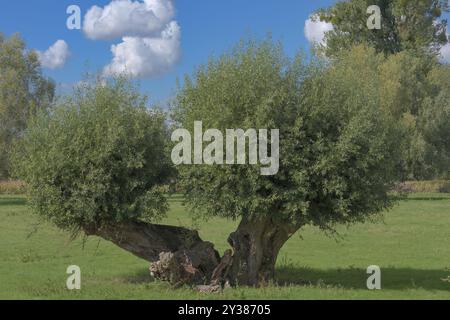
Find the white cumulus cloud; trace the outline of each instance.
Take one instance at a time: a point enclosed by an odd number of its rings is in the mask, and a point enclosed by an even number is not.
[[[306,20],[304,29],[305,35],[308,41],[313,44],[324,44],[324,41],[325,33],[329,31],[333,30],[333,25],[324,21],[319,21],[321,20],[317,17],[311,17],[307,20]]]
[[[44,68],[55,69],[60,68],[64,66],[66,62],[70,55],[69,47],[64,40],[58,40],[44,52],[38,51],[37,52],[41,64]]]
[[[142,1],[120,0],[113,0],[103,8],[96,6],[91,7],[85,15],[83,27],[85,33],[88,38],[95,40],[104,40],[118,38],[126,36],[129,37],[148,37],[157,34],[173,19],[175,12],[172,0],[146,0]]]
[[[178,24],[174,19],[175,11],[173,0],[113,0],[103,7],[94,6],[89,9],[84,18],[84,32],[89,39],[96,40],[123,39],[120,43],[110,46],[113,57],[111,63],[104,67],[104,74],[108,76],[125,73],[131,76],[143,78],[155,76],[164,73],[178,61],[181,54],[181,30]]]
[[[121,74],[125,73],[135,77],[148,77],[158,75],[165,72],[178,61],[180,54],[180,41],[181,33],[179,25],[175,21],[171,21],[158,37],[124,37],[121,44],[112,45],[111,50],[113,54],[112,62],[104,68],[104,74],[108,76],[116,74]]]

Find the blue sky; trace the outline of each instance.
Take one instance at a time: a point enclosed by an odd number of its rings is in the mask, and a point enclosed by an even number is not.
[[[270,31],[274,38],[283,42],[288,53],[294,53],[299,47],[308,50],[308,42],[304,35],[304,25],[307,18],[315,9],[332,4],[333,0],[285,0],[281,1],[269,0],[229,0],[223,1],[201,0],[174,0],[176,14],[174,18],[181,28],[181,56],[177,63],[163,74],[147,77],[141,80],[142,90],[149,94],[153,100],[163,101],[171,95],[176,83],[176,78],[191,72],[198,65],[204,63],[211,54],[219,54],[229,48],[241,38],[249,34],[263,37]],[[28,47],[44,51],[60,39],[66,42],[70,50],[70,56],[62,68],[54,70],[44,69],[44,72],[53,78],[64,87],[78,82],[86,71],[99,71],[112,60],[111,45],[119,43],[121,39],[103,40],[89,40],[82,30],[67,30],[66,25],[67,15],[66,10],[69,5],[77,5],[81,8],[83,17],[93,5],[103,7],[111,2],[107,0],[45,0],[35,1],[15,0],[2,3],[0,14],[0,32],[9,35],[18,31],[25,40]]]
[[[173,94],[177,78],[193,71],[195,67],[205,62],[211,54],[219,54],[230,47],[240,39],[250,34],[259,37],[263,37],[270,32],[274,38],[282,41],[288,54],[292,54],[300,48],[309,51],[309,43],[305,36],[304,30],[305,22],[311,13],[321,7],[332,5],[335,0],[228,0],[224,1],[204,0],[174,0],[173,5],[175,11],[168,19],[176,22],[180,29],[176,62],[165,62],[165,56],[158,56],[149,62],[160,61],[164,64],[157,73],[151,70],[140,80],[142,91],[149,94],[152,101],[163,101]],[[35,1],[15,0],[2,3],[0,14],[0,32],[9,35],[18,31],[25,40],[28,47],[44,52],[58,40],[64,40],[71,52],[63,67],[53,70],[44,67],[44,72],[56,80],[62,89],[74,84],[82,79],[82,74],[87,71],[93,72],[101,70],[112,62],[111,46],[124,42],[121,36],[110,39],[90,39],[83,30],[68,30],[66,26],[67,15],[66,10],[69,5],[78,5],[81,9],[82,18],[94,4],[102,8],[109,4],[111,0],[45,0]],[[158,37],[157,33],[143,35],[147,37]],[[151,2],[164,2],[168,0],[145,0]],[[172,44],[167,50],[173,50]]]

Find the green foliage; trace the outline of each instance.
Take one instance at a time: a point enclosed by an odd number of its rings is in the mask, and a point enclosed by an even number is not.
[[[326,45],[319,49],[329,57],[339,57],[344,52],[350,50],[357,44],[373,48],[378,52],[386,54],[388,60],[380,66],[379,71],[384,80],[381,103],[390,109],[390,114],[406,128],[409,140],[408,147],[403,150],[402,167],[405,174],[404,179],[425,179],[448,178],[450,173],[450,148],[449,137],[450,127],[448,103],[449,99],[448,93],[450,88],[448,84],[449,68],[438,63],[436,57],[441,47],[447,43],[447,21],[441,17],[448,8],[448,0],[422,0],[418,1],[402,0],[352,0],[338,3],[331,7],[318,11],[318,18],[333,23],[335,29],[326,35]],[[368,15],[365,10],[371,5],[377,5],[381,8],[382,22],[382,30],[369,30],[366,26]]]
[[[450,98],[449,94],[450,90],[449,82],[450,70],[448,66],[442,65],[426,58],[412,55],[407,52],[402,52],[397,54],[389,56],[385,62],[379,68],[383,83],[382,103],[389,109],[392,116],[407,127],[409,145],[403,156],[403,167],[406,173],[405,179],[424,179],[447,178],[450,172],[450,146],[449,135],[450,131],[449,104]]]
[[[87,226],[99,227],[104,223],[111,223],[123,220],[152,220],[164,214],[167,208],[165,198],[154,187],[163,182],[170,173],[170,167],[165,151],[167,135],[163,113],[145,108],[146,98],[139,95],[133,87],[124,79],[118,79],[105,83],[99,80],[93,83],[86,83],[78,87],[73,96],[65,99],[49,114],[41,113],[32,119],[24,137],[20,142],[15,155],[18,176],[27,183],[30,195],[30,202],[37,213],[53,222],[62,229],[74,231]]]
[[[447,44],[447,21],[439,19],[448,8],[448,0],[352,0],[350,1],[340,1],[332,7],[318,11],[321,20],[331,22],[334,26],[334,30],[329,32],[326,37],[327,45],[322,48],[328,56],[334,56],[342,50],[346,50],[355,45],[362,44],[370,46],[386,54],[392,54],[407,50],[436,54],[442,45]],[[382,30],[370,30],[366,27],[368,17],[367,8],[372,5],[377,5],[381,8],[382,22]]]
[[[8,178],[10,169],[10,162],[9,158],[13,140],[21,135],[26,126],[27,119],[38,110],[44,110],[48,108],[52,101],[54,96],[54,83],[42,76],[39,61],[35,52],[26,50],[25,44],[17,34],[8,39],[4,38],[0,33],[0,179]]]
[[[432,87],[432,95],[424,102],[422,128],[424,139],[427,143],[425,147],[426,157],[427,162],[431,168],[428,177],[434,177],[438,176],[444,178],[450,178],[450,66],[438,66],[431,71],[428,77]]]
[[[261,176],[257,167],[246,165],[224,166],[180,166],[180,172],[187,195],[187,202],[195,211],[231,218],[255,215],[266,215],[292,223],[306,224],[310,223],[326,229],[334,228],[335,223],[351,223],[365,220],[390,206],[390,201],[386,194],[397,178],[396,167],[400,158],[403,133],[403,126],[398,127],[382,106],[380,95],[382,85],[377,66],[384,58],[369,50],[349,53],[331,68],[320,64],[303,65],[301,57],[290,59],[284,55],[282,48],[269,40],[261,43],[250,41],[239,45],[231,52],[211,61],[205,66],[199,68],[192,78],[187,78],[179,93],[174,113],[176,118],[185,129],[192,130],[193,121],[203,121],[205,127],[221,129],[231,128],[280,129],[280,172],[274,176]]]

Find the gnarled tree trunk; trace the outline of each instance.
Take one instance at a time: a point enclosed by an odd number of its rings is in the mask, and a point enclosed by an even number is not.
[[[141,258],[151,262],[150,271],[156,279],[167,281],[176,286],[185,284],[198,285],[200,290],[210,292],[220,290],[225,284],[236,285],[258,286],[267,284],[274,279],[275,265],[280,250],[287,240],[300,228],[291,224],[279,222],[269,217],[256,217],[254,218],[243,218],[237,230],[230,235],[228,240],[233,250],[227,250],[221,260],[219,255],[212,244],[201,239],[197,231],[190,230],[185,228],[128,221],[112,225],[107,224],[100,227],[87,227],[83,229],[87,235],[95,235],[112,242],[121,248]]]
[[[103,225],[100,227],[88,227],[84,228],[85,234],[98,236],[117,245],[121,248],[141,258],[151,262],[150,271],[156,279],[172,282],[171,283],[176,286],[186,284],[200,284],[209,283],[214,270],[220,262],[220,256],[214,248],[213,244],[202,240],[199,236],[198,232],[180,227],[151,224],[141,222],[127,221],[119,224],[109,225]]]
[[[269,217],[258,217],[256,218],[244,218],[235,232],[230,235],[228,240],[234,251],[232,261],[227,276],[230,282],[234,285],[258,286],[267,284],[274,279],[275,266],[279,252],[282,247],[286,242],[300,227],[276,221]]]

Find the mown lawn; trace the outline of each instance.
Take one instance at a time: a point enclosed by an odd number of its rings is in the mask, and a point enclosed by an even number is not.
[[[441,280],[450,277],[450,194],[414,194],[387,213],[384,222],[360,225],[339,230],[342,237],[338,242],[314,228],[308,227],[291,239],[281,252],[277,271],[278,285],[260,289],[245,288],[229,289],[221,294],[206,295],[187,288],[173,289],[165,283],[152,281],[148,273],[148,263],[133,256],[102,240],[95,238],[70,240],[68,235],[45,223],[40,222],[30,211],[23,196],[0,196],[0,299],[450,299],[450,282]],[[203,238],[213,241],[221,252],[227,247],[226,238],[235,226],[234,222],[216,219],[205,222],[193,222],[182,207],[182,198],[171,198],[172,208],[166,223],[198,228]],[[75,292],[66,290],[66,268],[70,265],[79,265],[82,271],[82,290]],[[369,291],[366,287],[366,268],[370,265],[379,265],[382,270],[382,291]]]

